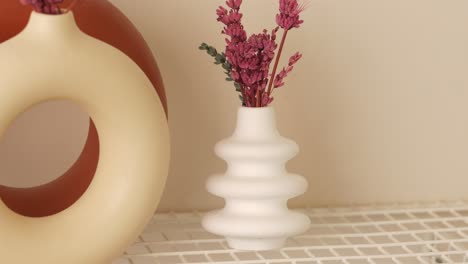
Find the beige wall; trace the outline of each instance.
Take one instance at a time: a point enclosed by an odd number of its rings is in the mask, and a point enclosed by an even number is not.
[[[77,105],[64,101],[53,101],[38,105],[18,117],[6,132],[3,139],[0,143],[0,184],[18,187],[29,187],[44,184],[56,178],[68,169],[78,157],[81,152],[87,136],[88,117]]]
[[[294,206],[467,198],[468,174],[468,25],[468,0],[443,1],[437,0],[341,0],[312,0],[304,16],[305,23],[302,29],[291,32],[285,51],[287,55],[299,49],[305,56],[284,88],[277,92],[276,105],[281,133],[296,140],[302,148],[301,154],[289,164],[290,170],[304,174],[309,179],[311,187],[309,193],[291,202]],[[222,72],[212,64],[210,58],[197,50],[198,43],[205,41],[221,47],[223,42],[220,25],[215,22],[214,10],[223,1],[193,0],[165,1],[143,0],[136,1],[114,0],[113,2],[132,19],[150,44],[159,62],[167,87],[173,143],[172,169],[160,209],[204,209],[223,205],[222,201],[206,193],[203,186],[208,174],[224,170],[224,163],[215,157],[212,150],[214,144],[233,130],[235,114],[238,100],[230,85],[224,82]],[[30,154],[9,157],[9,153],[24,149],[24,145],[4,143],[0,148],[0,181],[19,185],[45,181],[45,174],[55,175],[76,156],[85,134],[86,116],[62,105],[61,111],[68,121],[53,118],[46,120],[48,106],[29,114],[23,119],[34,119],[41,124],[49,122],[56,127],[59,120],[64,127],[61,131],[47,134],[58,141],[64,136],[59,159],[54,156],[58,151],[54,148],[32,145],[41,149]],[[272,28],[277,0],[245,0],[244,9],[248,32],[258,31],[264,27]],[[28,182],[17,180],[16,174],[29,175],[24,171],[12,173],[17,164],[21,167],[32,161],[48,165],[42,166],[40,176],[36,166],[28,166],[31,175],[37,175]],[[25,124],[17,127],[7,142],[31,129]],[[38,162],[38,157],[47,153],[50,160]],[[67,130],[73,124],[76,128]]]

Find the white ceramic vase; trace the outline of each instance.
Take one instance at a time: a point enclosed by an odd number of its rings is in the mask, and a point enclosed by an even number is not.
[[[99,163],[93,180],[87,190],[77,202],[63,211],[51,216],[39,218],[26,217],[15,213],[0,200],[0,258],[2,263],[29,264],[110,264],[115,257],[123,253],[128,245],[135,241],[153,215],[163,190],[169,167],[169,132],[163,107],[151,83],[141,69],[127,56],[115,48],[82,33],[76,25],[72,12],[57,16],[33,13],[27,26],[18,36],[0,44],[0,136],[15,118],[33,105],[49,100],[66,99],[80,105],[92,118],[98,131],[100,144]]]
[[[297,154],[299,149],[296,143],[281,136],[277,130],[274,109],[270,107],[262,108],[247,108],[243,107],[238,110],[237,125],[233,135],[229,138],[218,143],[215,148],[216,154],[227,162],[228,168],[224,175],[217,175],[210,178],[207,183],[207,190],[217,196],[224,198],[226,203],[224,209],[206,214],[202,222],[203,227],[209,232],[226,237],[229,246],[235,249],[248,250],[269,250],[283,247],[287,238],[304,232],[309,228],[310,220],[306,215],[289,210],[287,204],[288,199],[302,194],[306,191],[308,184],[304,177],[288,173],[284,165]]]

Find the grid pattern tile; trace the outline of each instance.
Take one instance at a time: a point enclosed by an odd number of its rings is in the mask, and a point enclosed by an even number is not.
[[[290,239],[285,248],[275,251],[248,252],[230,249],[222,238],[209,234],[201,228],[200,221],[202,212],[181,213],[157,214],[136,243],[127,250],[125,255],[112,264],[162,264],[185,263],[200,264],[204,263],[241,264],[285,264],[289,263],[298,264],[399,264],[468,263],[468,201],[457,201],[455,202],[420,203],[354,206],[335,208],[316,208],[302,209],[311,219],[313,224],[307,233]]]

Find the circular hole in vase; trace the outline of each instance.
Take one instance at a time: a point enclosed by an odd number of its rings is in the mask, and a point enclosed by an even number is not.
[[[18,214],[30,217],[43,217],[56,214],[66,209],[75,203],[87,189],[93,178],[96,169],[99,156],[99,143],[96,129],[88,115],[77,105],[71,102],[63,100],[54,100],[35,105],[17,117],[4,134],[0,142],[0,198],[5,205]]]

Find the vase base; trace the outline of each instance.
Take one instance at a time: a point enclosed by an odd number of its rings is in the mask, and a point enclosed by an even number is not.
[[[233,249],[243,250],[256,251],[262,251],[278,249],[284,247],[286,240],[285,238],[274,239],[253,239],[233,238],[226,238],[228,245]]]

